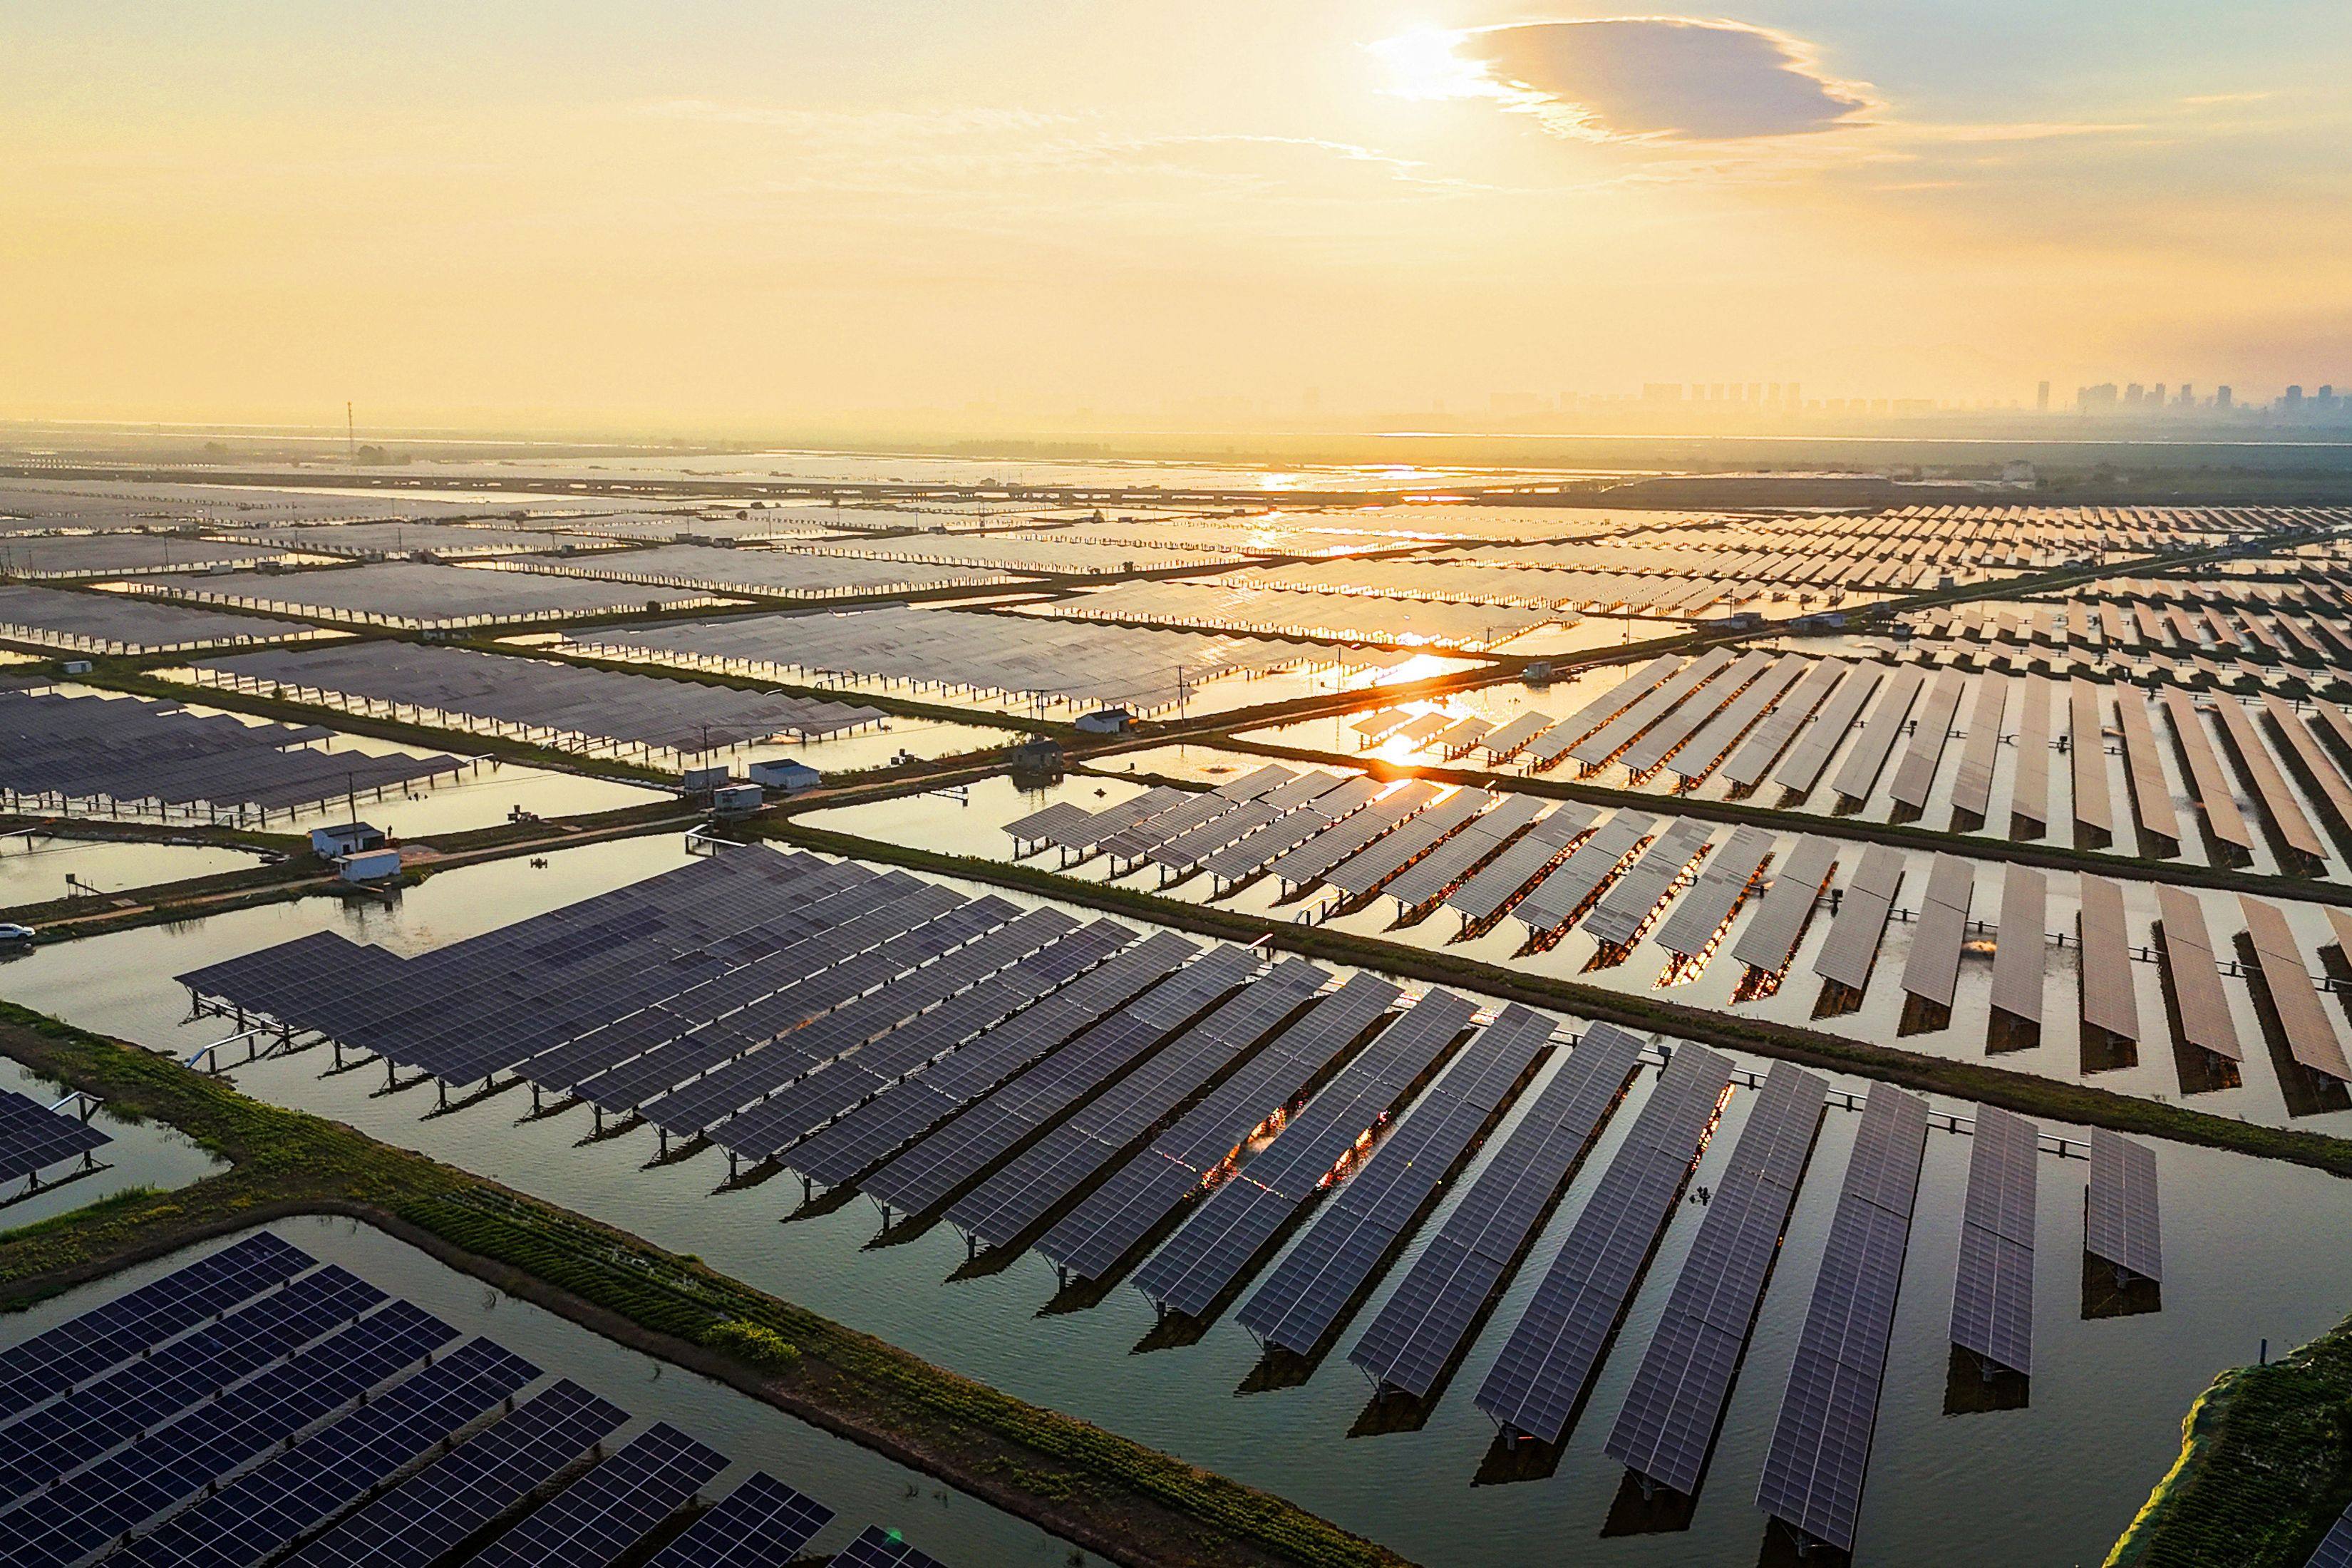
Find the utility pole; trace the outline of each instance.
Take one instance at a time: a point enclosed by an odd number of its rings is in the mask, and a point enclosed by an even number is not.
[[[346,409],[347,420],[347,452],[350,462],[355,467],[356,458],[355,422],[352,402],[347,400]]]

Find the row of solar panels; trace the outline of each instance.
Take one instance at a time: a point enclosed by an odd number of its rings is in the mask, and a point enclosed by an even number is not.
[[[96,1558],[129,1568],[245,1568],[269,1561],[301,1568],[430,1568],[464,1546],[478,1568],[608,1568],[625,1560],[650,1568],[782,1568],[832,1521],[834,1510],[758,1472],[701,1506],[730,1461],[676,1427],[659,1422],[611,1447],[632,1418],[623,1409],[485,1339],[472,1338],[265,1230],[0,1352],[0,1559],[17,1568],[62,1568]],[[926,1568],[935,1561],[875,1527],[831,1559],[845,1568]]]
[[[174,705],[133,698],[70,697],[0,689],[0,790],[12,796],[37,800],[289,809],[345,795],[462,772],[468,764],[458,757],[314,751],[306,743],[329,736],[319,727],[247,722],[224,715],[200,717]]]

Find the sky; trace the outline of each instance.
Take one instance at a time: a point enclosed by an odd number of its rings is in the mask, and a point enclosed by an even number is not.
[[[2242,398],[2352,375],[2352,10],[2338,0],[1793,0],[1691,11],[1449,0],[899,0],[526,4],[90,3],[0,6],[0,416],[337,423],[349,398],[365,421],[735,433],[806,425],[1264,424],[1487,406],[1493,394],[1633,393],[1645,382],[1800,382],[1808,397],[2031,398],[2036,380],[2234,383]]]

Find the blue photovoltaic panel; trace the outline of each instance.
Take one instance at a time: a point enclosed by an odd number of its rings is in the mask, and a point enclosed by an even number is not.
[[[1432,1391],[1481,1314],[1514,1272],[1539,1226],[1640,1066],[1641,1040],[1621,1027],[1595,1023],[1475,1179],[1348,1357],[1378,1384],[1424,1397]]]
[[[1730,1062],[1716,1053],[1688,1043],[1678,1046],[1627,1138],[1595,1187],[1555,1259],[1474,1401],[1501,1426],[1555,1444],[1559,1441],[1635,1289],[1684,1181],[1702,1151],[1730,1076]]]
[[[945,1568],[938,1561],[913,1548],[891,1531],[886,1531],[877,1526],[870,1526],[833,1560],[832,1568]]]
[[[1827,1102],[1823,1080],[1784,1062],[1772,1068],[1720,1178],[1604,1451],[1642,1476],[1689,1497],[1696,1495]]]
[[[1307,1012],[1118,1169],[1039,1240],[1038,1251],[1080,1278],[1100,1279],[1233,1156],[1243,1140],[1297,1094],[1381,1019],[1400,994],[1396,987],[1370,974],[1358,974]]]
[[[425,1568],[571,1465],[628,1421],[627,1414],[567,1380],[559,1383],[338,1525],[288,1560],[289,1568]]]
[[[183,1511],[109,1561],[131,1568],[247,1568],[281,1551],[513,1395],[541,1374],[537,1367],[488,1341],[476,1340]]]
[[[1160,1044],[1204,1007],[1255,973],[1261,961],[1246,950],[1223,946],[1209,952],[999,1087],[863,1178],[860,1186],[869,1196],[913,1214],[941,1203],[1083,1098]]]
[[[848,1182],[1026,1066],[1121,1007],[1200,950],[1172,932],[1159,932],[1118,952],[1098,967],[950,1050],[919,1074],[890,1088],[793,1148],[791,1163],[805,1175],[832,1185]]]
[[[1953,1342],[2020,1373],[2032,1373],[2033,1272],[2039,1133],[2032,1122],[1992,1107],[1979,1105],[1976,1118],[1951,1324]]]
[[[157,1345],[186,1328],[213,1317],[313,1266],[315,1259],[270,1233],[263,1231],[0,1352],[0,1420],[13,1416],[91,1374]]]
[[[60,1481],[0,1517],[0,1560],[13,1568],[64,1568],[230,1472],[457,1337],[448,1326],[404,1302],[398,1301]]]
[[[1329,980],[1328,973],[1301,959],[1285,959],[1164,1046],[1150,1053],[948,1210],[947,1218],[960,1229],[991,1242],[1006,1243],[1041,1220],[1058,1203],[1087,1184],[1110,1160],[1244,1058],[1289,1015],[1307,1002]]]
[[[386,1300],[383,1293],[331,1264],[129,1364],[110,1373],[0,1428],[0,1501],[18,1499],[117,1444],[163,1422]]]
[[[25,1178],[76,1156],[83,1155],[111,1141],[110,1135],[74,1116],[62,1114],[12,1090],[0,1089],[0,1181]]]
[[[620,1558],[694,1498],[702,1486],[727,1468],[726,1458],[667,1423],[657,1423],[534,1511],[471,1560],[473,1568],[604,1568]]]
[[[1465,1047],[1450,1071],[1432,1085],[1244,1304],[1237,1320],[1264,1343],[1307,1354],[1320,1343],[1389,1259],[1528,1069],[1549,1045],[1557,1021],[1514,1004]]]
[[[1471,1024],[1473,1005],[1451,993],[1433,990],[1391,1025],[1282,1128],[1273,1142],[1209,1196],[1198,1215],[1162,1247],[1138,1273],[1135,1282],[1147,1297],[1176,1310],[1201,1317],[1297,1210],[1315,1194],[1370,1131],[1401,1104],[1411,1087],[1431,1071]]]
[[[751,1477],[648,1561],[645,1568],[785,1568],[835,1516],[834,1510],[762,1472]]]
[[[1927,1107],[1923,1100],[1882,1083],[1873,1085],[1864,1108],[1758,1491],[1758,1506],[1811,1539],[1852,1551],[1927,1129]]]

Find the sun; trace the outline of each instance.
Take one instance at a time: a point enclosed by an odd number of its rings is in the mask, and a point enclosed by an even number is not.
[[[1463,31],[1423,26],[1366,46],[1390,72],[1389,90],[1397,96],[1413,100],[1451,100],[1492,95],[1496,86],[1484,65],[1461,58],[1454,51],[1468,35]]]

